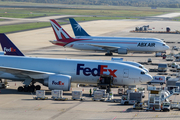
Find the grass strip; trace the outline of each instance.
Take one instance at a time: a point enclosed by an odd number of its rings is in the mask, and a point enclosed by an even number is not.
[[[0,28],[0,33],[5,33],[14,32],[26,30],[29,30],[41,28],[51,26],[50,22],[38,22],[34,23],[30,23],[24,24],[10,25],[4,26],[0,26],[1,30]],[[60,25],[67,23],[65,22],[61,22],[58,24],[62,24]]]
[[[116,17],[139,17],[152,16],[164,14],[168,13],[169,12],[156,11],[150,10],[146,11],[132,10],[93,10],[75,9],[49,9],[44,8],[40,9],[36,8],[32,9],[33,8],[0,8],[0,17],[4,17],[19,18],[23,18],[40,17],[44,16],[61,15],[84,15],[99,16]]]
[[[86,21],[99,20],[110,20],[123,19],[135,19],[137,18],[123,17],[97,17],[93,16],[95,17],[79,17],[73,18],[77,21]],[[67,20],[68,20],[68,19],[67,18]]]

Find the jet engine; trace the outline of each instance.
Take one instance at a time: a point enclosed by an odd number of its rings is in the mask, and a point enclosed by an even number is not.
[[[119,48],[117,52],[119,53],[117,54],[127,54],[127,49]]]
[[[71,82],[71,76],[65,75],[50,75],[48,79],[44,80],[44,84],[46,87],[47,85],[49,89],[52,90],[58,90],[69,91],[70,90]]]

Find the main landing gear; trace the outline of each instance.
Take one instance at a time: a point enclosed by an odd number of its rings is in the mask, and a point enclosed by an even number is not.
[[[24,92],[22,91],[27,92],[35,92],[36,90],[40,90],[41,88],[41,86],[40,85],[36,85],[35,87],[34,83],[35,85],[35,81],[29,78],[25,79],[25,80],[23,84],[26,84],[23,86],[18,87],[18,91],[20,92]]]
[[[41,88],[41,86],[40,85],[36,85],[35,87],[35,85],[31,85],[29,86],[25,85],[24,87],[22,86],[18,87],[18,92],[35,92],[36,90],[40,90]]]
[[[112,56],[114,54],[110,52],[108,53],[106,53],[105,56]]]

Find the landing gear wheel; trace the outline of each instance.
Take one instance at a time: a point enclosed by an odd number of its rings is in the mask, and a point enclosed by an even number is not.
[[[108,56],[112,56],[114,54],[112,53],[107,53],[104,55]]]
[[[21,86],[19,87],[18,88],[18,92],[23,92],[24,88]]]
[[[36,85],[35,88],[36,90],[40,90],[41,88],[41,86],[40,85]]]
[[[28,92],[29,90],[29,86],[24,86],[24,92]]]
[[[29,92],[35,92],[36,90],[34,85],[33,85],[29,87]]]

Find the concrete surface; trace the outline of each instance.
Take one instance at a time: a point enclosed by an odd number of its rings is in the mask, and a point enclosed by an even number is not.
[[[0,89],[0,113],[1,119],[12,120],[10,119],[19,120],[25,119],[28,120],[36,119],[55,120],[73,120],[120,120],[145,119],[149,120],[156,119],[168,120],[172,119],[173,120],[180,120],[180,114],[179,110],[173,110],[170,112],[155,112],[142,110],[133,110],[131,105],[120,105],[120,103],[91,101],[93,100],[88,96],[90,87],[71,88],[74,90],[80,90],[84,89],[83,96],[86,100],[84,101],[75,101],[71,100],[71,91],[67,92],[64,92],[64,96],[70,99],[67,101],[54,101],[50,99],[48,100],[33,100],[31,93],[18,93],[16,89],[23,84],[20,82],[13,82],[9,81],[9,88],[5,89]],[[41,29],[10,34],[6,34],[17,46],[25,55],[30,56],[44,57],[59,58],[75,58],[82,59],[109,60],[112,58],[109,56],[104,56],[104,53],[97,53],[89,51],[82,51],[65,48],[58,46],[53,45],[47,40],[51,40],[55,39],[54,34],[51,28],[44,28],[46,29]],[[102,21],[94,21],[81,23],[82,27],[91,35],[112,36],[152,37],[163,39],[166,41],[172,41],[177,42],[174,44],[167,44],[170,46],[176,45],[176,46],[180,47],[180,45],[176,43],[179,41],[179,34],[168,34],[134,33],[129,33],[129,31],[134,29],[134,27],[148,24],[152,27],[160,28],[168,25],[169,26],[176,29],[180,28],[179,22],[163,21],[125,20],[104,20]],[[160,57],[155,57],[154,54],[134,54],[130,53],[126,55],[120,55],[116,54],[112,57],[123,57],[124,60],[140,62],[145,61],[149,58],[152,58],[152,61],[158,63],[171,63],[167,62]],[[63,28],[72,36],[74,36],[70,25],[63,25]],[[47,87],[42,86],[42,90],[46,90],[47,97],[51,98],[50,92]],[[116,99],[120,99],[120,97],[117,93],[117,87],[112,89]],[[157,66],[145,65],[146,68],[157,68]],[[144,100],[145,102],[147,99],[147,90],[146,92],[146,96]],[[156,75],[158,73],[149,73],[152,75]],[[177,99],[180,99],[180,96],[177,96]],[[138,85],[142,86],[146,87],[146,85]],[[170,99],[174,99],[174,95],[173,97]],[[168,53],[171,51],[169,49]]]
[[[155,16],[156,17],[168,18],[172,18],[180,16],[180,13],[170,13],[166,14]]]

